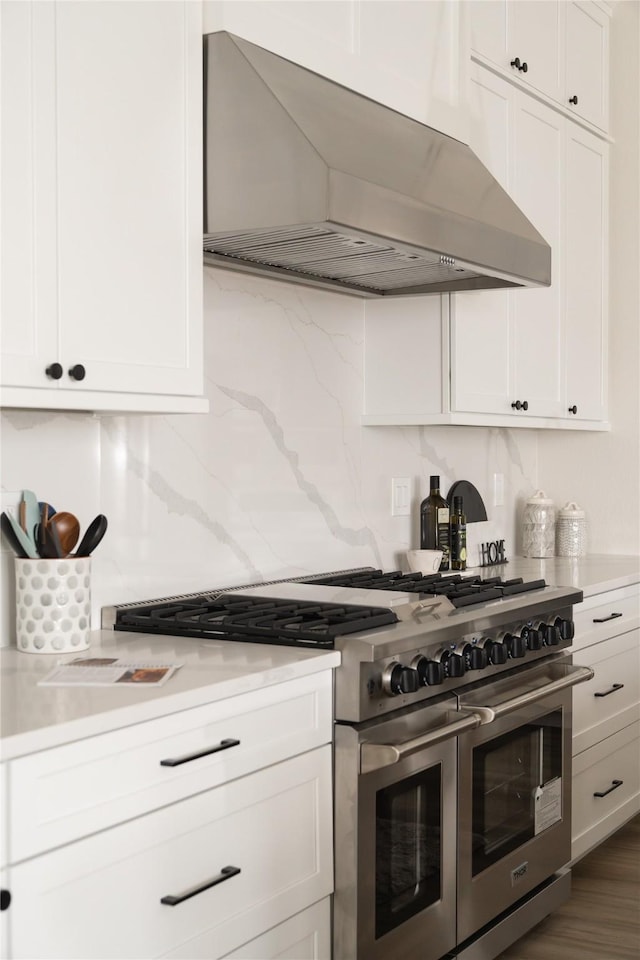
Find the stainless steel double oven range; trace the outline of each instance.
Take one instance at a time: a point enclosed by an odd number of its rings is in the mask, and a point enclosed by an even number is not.
[[[568,897],[570,888],[571,806],[571,687],[592,677],[591,669],[573,665],[566,651],[573,638],[572,606],[583,598],[579,590],[494,578],[409,575],[366,568],[115,608],[115,628],[340,649],[342,660],[335,677],[335,847],[334,960],[491,960]]]

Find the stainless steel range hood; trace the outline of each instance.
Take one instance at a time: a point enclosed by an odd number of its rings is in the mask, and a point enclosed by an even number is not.
[[[264,49],[223,31],[205,36],[205,262],[367,297],[396,296],[499,287],[550,285],[551,249],[468,146]]]

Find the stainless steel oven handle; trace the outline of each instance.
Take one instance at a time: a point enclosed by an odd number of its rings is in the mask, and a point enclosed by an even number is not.
[[[477,728],[482,722],[480,714],[474,712],[460,711],[460,719],[428,732],[411,740],[396,744],[362,743],[360,747],[360,773],[365,774],[399,762],[409,756],[429,747],[456,736],[471,729]]]
[[[557,679],[547,682],[538,688],[491,706],[474,704],[469,706],[481,716],[481,721],[483,725],[490,723],[501,717],[512,713],[523,707],[533,704],[551,695],[578,684],[593,679],[594,673],[592,668],[580,666],[570,666],[565,675]]]

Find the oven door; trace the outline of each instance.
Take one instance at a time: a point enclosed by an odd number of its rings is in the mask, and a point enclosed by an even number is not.
[[[450,696],[437,704],[404,710],[400,716],[355,727],[336,725],[334,956],[343,960],[437,960],[456,944],[456,736],[480,725],[480,716],[457,714],[457,700]]]
[[[594,676],[589,668],[573,667],[567,658],[505,676],[460,697],[461,707],[483,713],[483,725],[459,740],[458,939],[461,943],[555,874],[571,859],[571,686]]]

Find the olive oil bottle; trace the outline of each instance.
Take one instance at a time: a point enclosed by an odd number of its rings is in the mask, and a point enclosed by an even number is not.
[[[449,552],[450,520],[449,504],[440,493],[440,476],[430,476],[430,495],[422,501],[420,511],[420,543],[421,549],[428,549],[441,550],[443,555],[440,566],[440,571],[448,571],[450,566]]]
[[[450,539],[451,561],[451,569],[457,571],[466,570],[467,561],[466,518],[463,507],[463,498],[459,496],[453,496],[453,508],[450,518]]]

